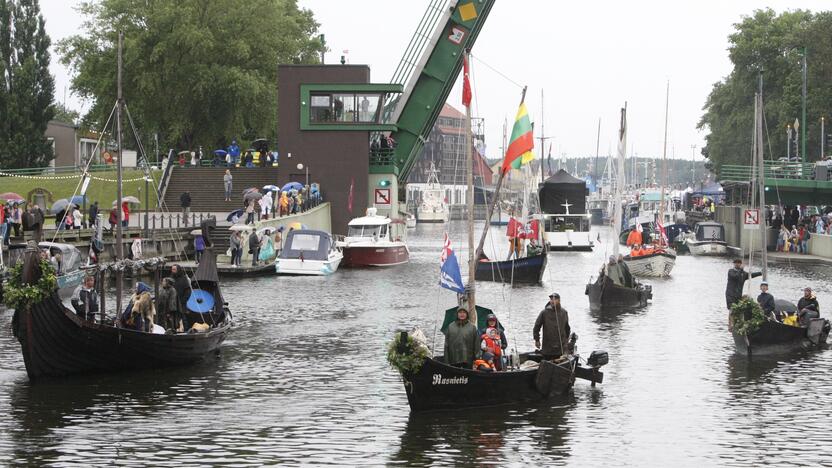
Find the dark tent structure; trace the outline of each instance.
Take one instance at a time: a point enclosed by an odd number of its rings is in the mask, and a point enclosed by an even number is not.
[[[585,181],[572,176],[562,169],[553,175],[540,184],[538,192],[542,211],[546,214],[566,214],[567,209],[564,205],[569,204],[569,214],[582,214],[586,212],[586,198],[588,191]]]

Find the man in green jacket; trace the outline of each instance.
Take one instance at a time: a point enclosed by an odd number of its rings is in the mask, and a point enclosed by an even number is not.
[[[550,359],[557,358],[568,353],[569,347],[570,327],[568,317],[568,312],[561,306],[559,293],[554,293],[549,296],[550,300],[541,312],[536,320],[533,330],[533,336],[535,343],[535,347],[540,350],[545,359]],[[541,348],[541,327],[543,340]]]
[[[476,326],[468,321],[468,311],[464,308],[459,308],[457,312],[457,320],[451,323],[444,332],[445,336],[444,355],[446,363],[459,367],[470,367],[479,351],[479,338]]]

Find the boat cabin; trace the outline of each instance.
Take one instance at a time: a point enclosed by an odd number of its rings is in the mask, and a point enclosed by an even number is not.
[[[284,247],[279,256],[280,259],[297,259],[327,261],[330,253],[330,252],[337,249],[330,234],[323,231],[311,230],[293,230],[288,233],[287,238],[284,243]]]
[[[77,270],[80,268],[82,260],[80,251],[75,247],[68,244],[49,242],[40,242],[38,245],[39,249],[44,250],[48,250],[50,257],[53,257],[60,252],[61,258],[60,270],[55,273],[60,276]]]
[[[372,207],[367,209],[367,216],[356,218],[350,221],[348,225],[348,232],[344,240],[353,242],[360,241],[400,241],[404,239],[406,226],[402,221],[396,222],[385,216],[381,216],[377,214],[376,208]]]
[[[714,222],[699,222],[695,228],[695,240],[701,242],[716,241],[721,242],[725,242],[725,229],[722,224]]]

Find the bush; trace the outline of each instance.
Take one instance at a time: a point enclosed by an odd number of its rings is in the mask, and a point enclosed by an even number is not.
[[[18,262],[10,271],[10,275],[5,293],[5,302],[8,307],[16,309],[26,305],[36,304],[44,300],[54,292],[57,286],[57,280],[54,268],[47,260],[40,260],[41,277],[35,284],[29,285],[23,284],[22,277],[23,266],[24,262]]]
[[[423,343],[414,338],[413,334],[408,334],[407,343],[407,349],[405,353],[399,353],[399,347],[401,340],[402,333],[396,333],[395,337],[388,345],[387,360],[389,364],[403,374],[417,374],[424,362],[429,356],[429,351]]]
[[[748,335],[757,331],[766,320],[765,316],[762,309],[756,301],[746,296],[741,299],[732,305],[730,315],[732,326],[732,330],[739,335]],[[751,318],[746,319],[747,315]]]

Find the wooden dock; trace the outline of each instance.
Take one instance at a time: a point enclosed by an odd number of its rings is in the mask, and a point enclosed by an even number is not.
[[[275,266],[273,262],[252,267],[250,263],[243,263],[237,268],[228,263],[217,263],[217,270],[219,275],[225,277],[243,277],[260,276],[275,275]],[[182,262],[171,261],[163,267],[164,274],[169,274],[173,264],[178,264],[187,271],[195,271],[197,267],[196,261],[180,261]]]

